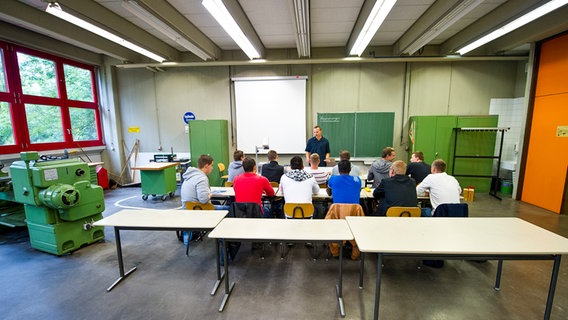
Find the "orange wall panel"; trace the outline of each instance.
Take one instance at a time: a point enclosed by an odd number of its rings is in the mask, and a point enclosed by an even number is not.
[[[541,52],[537,81],[536,92],[536,96],[555,94],[568,92],[568,34],[550,40],[543,43],[541,47]]]
[[[541,97],[535,99],[533,119],[531,126],[531,134],[526,166],[522,197],[524,201],[555,212],[559,214],[564,192],[566,169],[568,165],[568,137],[556,137],[557,126],[568,126],[568,93]]]
[[[557,126],[568,126],[568,34],[548,40],[542,43],[541,48],[533,112],[529,142],[521,200],[560,214],[564,192],[568,160],[568,137],[557,137]]]

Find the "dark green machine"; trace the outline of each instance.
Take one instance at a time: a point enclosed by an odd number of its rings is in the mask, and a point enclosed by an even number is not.
[[[14,197],[14,201],[24,204],[26,220],[29,232],[31,246],[39,250],[58,255],[66,254],[83,246],[104,239],[103,227],[94,227],[93,223],[101,218],[105,207],[103,190],[100,186],[91,184],[88,164],[78,159],[39,161],[38,152],[21,152],[21,161],[15,161],[10,168]]]

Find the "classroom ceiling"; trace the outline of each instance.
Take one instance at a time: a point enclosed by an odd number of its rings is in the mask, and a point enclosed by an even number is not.
[[[213,18],[199,0],[136,0],[139,5],[147,8],[195,45],[210,53],[214,58],[204,61],[126,9],[122,0],[58,0],[64,11],[72,12],[151,51],[166,57],[168,62],[195,62],[217,64],[250,63],[249,59]],[[321,59],[342,59],[347,57],[347,48],[351,35],[356,33],[359,19],[364,21],[362,11],[377,0],[305,0],[309,5],[310,49],[308,57],[298,55],[292,0],[223,0],[237,4],[243,14],[238,24],[249,24],[250,30],[246,34],[256,34],[264,52],[263,58],[294,63],[307,63]],[[146,58],[52,16],[44,11],[51,0],[1,0],[0,5],[0,21],[41,34],[95,53],[108,55],[127,63],[142,64],[152,62]],[[443,17],[452,8],[464,1],[476,2],[476,0],[398,0],[386,19],[361,56],[363,58],[398,58],[410,56],[403,52],[404,46],[412,42]],[[410,57],[444,57],[454,54],[455,50],[537,6],[548,1],[522,0],[477,0],[478,5],[433,39]],[[468,56],[487,56],[528,55],[529,44],[568,30],[568,6],[565,6],[469,53]],[[0,37],[4,36],[0,27]]]

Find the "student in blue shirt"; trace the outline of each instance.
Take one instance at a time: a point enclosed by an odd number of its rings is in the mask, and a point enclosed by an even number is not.
[[[357,176],[350,176],[351,164],[349,160],[341,160],[338,164],[339,175],[335,175],[330,177],[328,182],[327,193],[332,196],[334,203],[360,204],[361,179]]]

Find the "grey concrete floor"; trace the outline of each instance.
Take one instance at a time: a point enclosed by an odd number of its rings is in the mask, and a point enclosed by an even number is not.
[[[221,288],[214,296],[209,295],[215,281],[215,242],[211,239],[191,244],[189,257],[185,256],[185,249],[172,232],[126,231],[121,232],[125,269],[136,266],[137,270],[110,292],[105,289],[119,277],[114,234],[111,228],[105,228],[105,240],[60,257],[38,251],[30,247],[25,229],[11,232],[5,228],[0,231],[0,298],[3,303],[0,319],[306,319],[340,319],[335,290],[339,260],[326,260],[324,247],[319,248],[319,258],[314,262],[307,247],[300,243],[292,247],[286,259],[281,260],[277,243],[267,248],[264,259],[260,259],[260,252],[249,244],[244,244],[230,269],[231,280],[237,283],[223,313],[217,311],[224,292]],[[419,260],[385,260],[381,296],[381,319],[542,319],[552,270],[552,261],[505,261],[500,292],[493,289],[497,265],[496,261],[479,262],[450,260],[440,269],[422,267]],[[517,216],[568,238],[568,218],[524,203],[505,198],[500,201],[486,194],[476,194],[476,201],[470,204],[470,216]],[[373,315],[376,267],[376,255],[366,255],[365,288],[358,288],[359,262],[346,260],[344,264],[343,293],[347,319],[371,319]],[[141,200],[141,188],[121,188],[105,192],[106,209],[103,215],[108,216],[125,207],[159,208],[179,208],[179,196],[166,200]],[[568,260],[565,256],[561,266],[551,319],[568,319]]]

